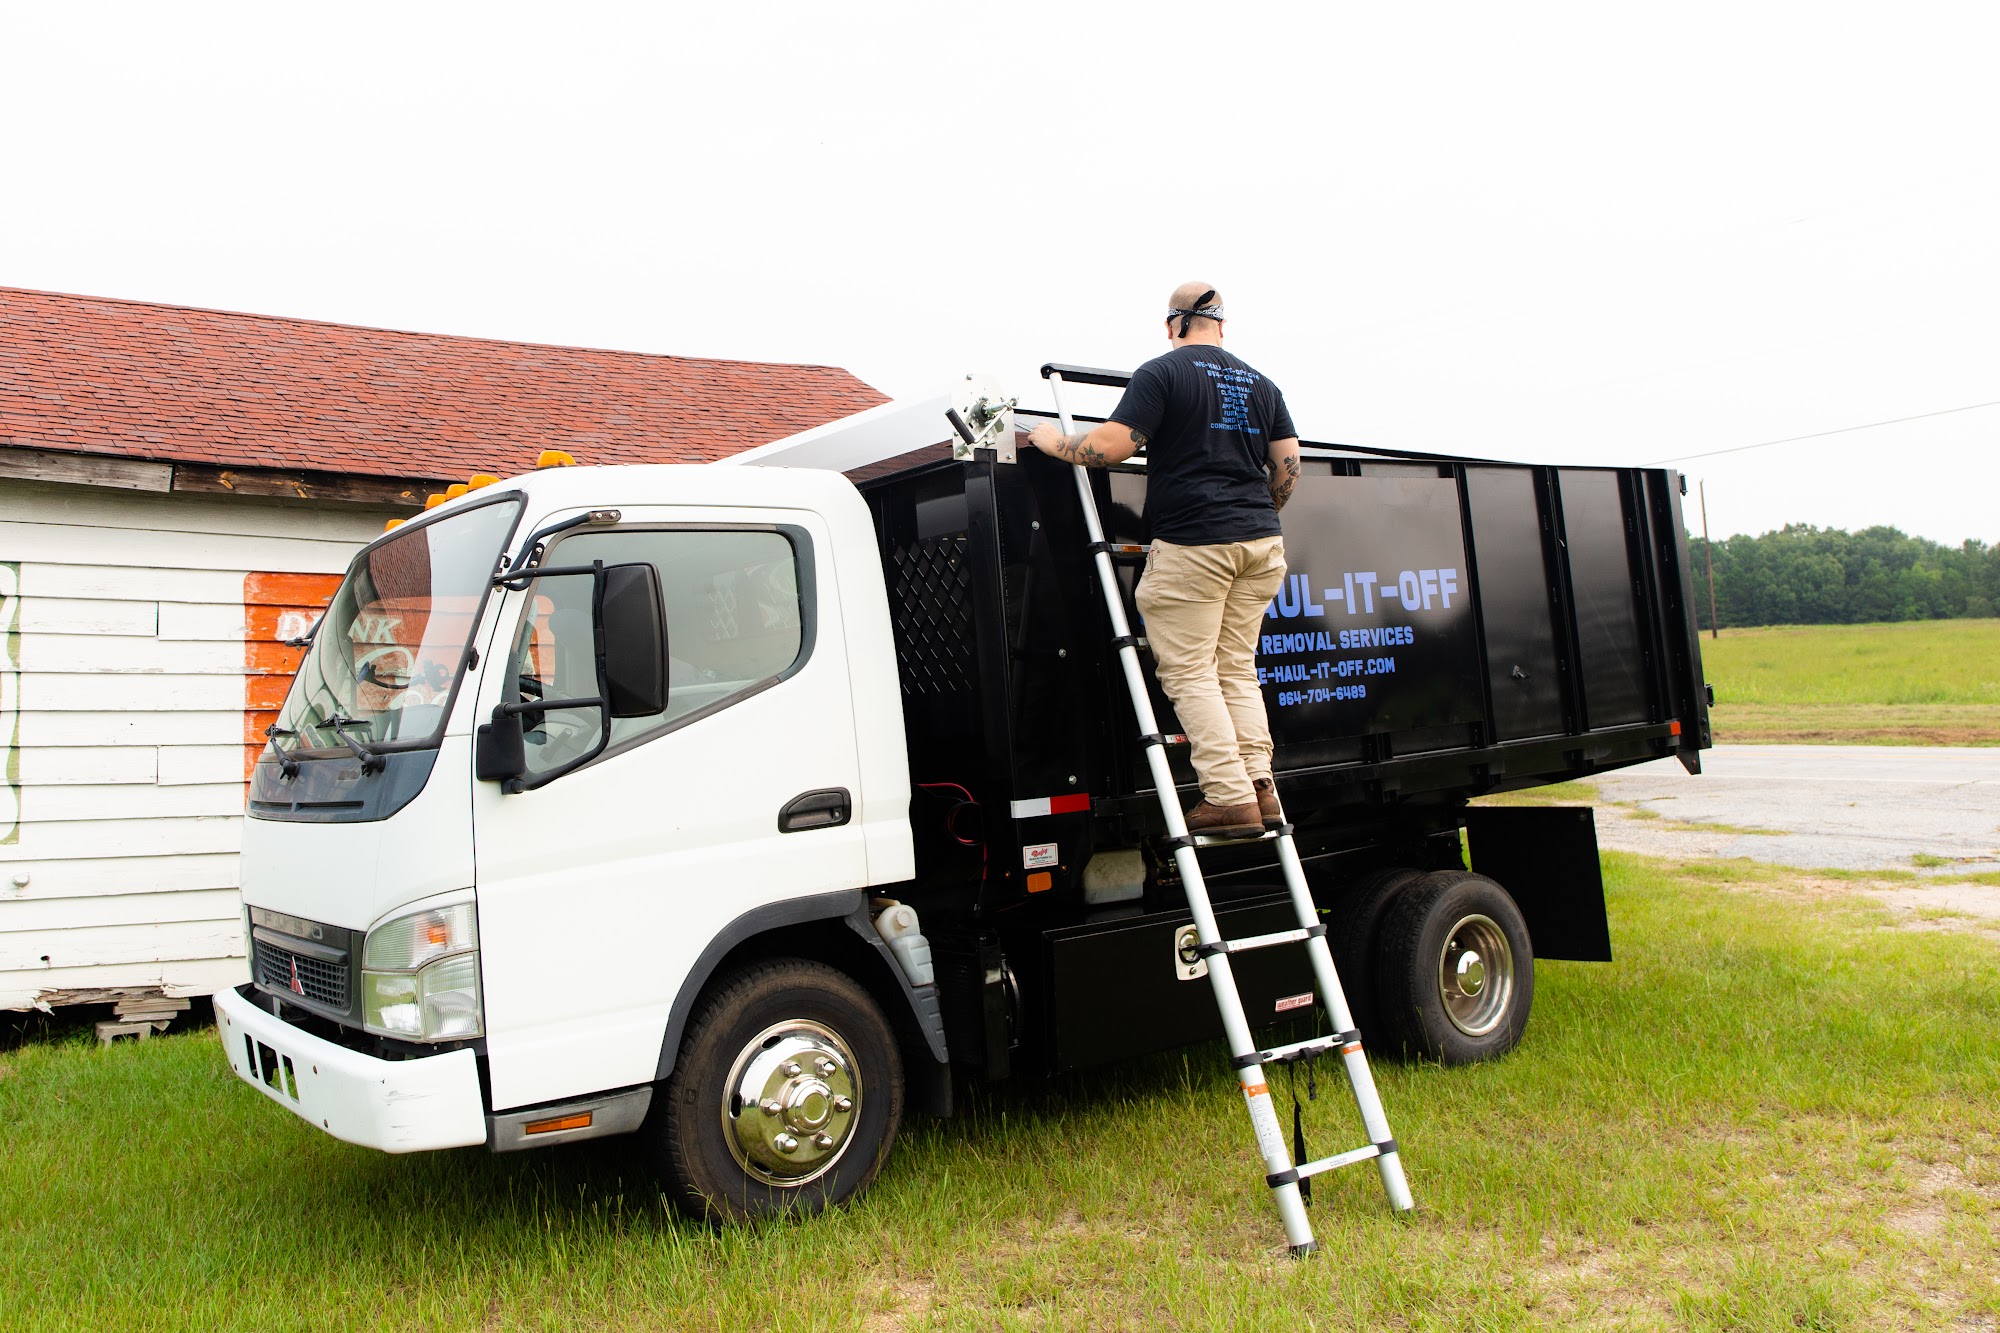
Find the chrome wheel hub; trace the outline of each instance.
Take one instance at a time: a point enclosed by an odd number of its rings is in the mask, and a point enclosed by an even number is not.
[[[1438,982],[1445,1012],[1452,1024],[1466,1036],[1481,1037],[1495,1029],[1506,1016],[1514,986],[1514,960],[1504,932],[1491,918],[1479,913],[1460,919],[1449,932],[1439,959]]]
[[[753,1177],[775,1186],[800,1186],[830,1171],[848,1147],[859,1114],[862,1091],[851,1053],[836,1032],[814,1021],[794,1020],[772,1026],[756,1036],[736,1058],[725,1084],[722,1117],[726,1142],[739,1165]]]

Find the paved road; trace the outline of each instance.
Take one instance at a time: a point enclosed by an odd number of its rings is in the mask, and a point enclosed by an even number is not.
[[[1607,847],[1686,857],[1741,857],[1805,868],[1914,870],[1917,856],[1946,857],[1952,864],[1932,872],[1940,875],[2000,869],[2000,748],[1780,746],[1725,746],[1703,753],[1704,774],[1691,776],[1670,759],[1593,778],[1607,802],[1632,802],[1660,819],[1620,817],[1612,810],[1600,814],[1600,842]],[[1702,824],[1773,830],[1775,836],[1699,828]]]

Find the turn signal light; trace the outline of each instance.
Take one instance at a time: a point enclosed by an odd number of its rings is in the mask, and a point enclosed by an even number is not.
[[[468,493],[471,488],[467,483],[454,483],[447,487],[445,493],[446,499],[455,499]]]
[[[536,469],[577,465],[576,459],[568,452],[552,449],[547,449],[540,452],[535,465]]]
[[[500,479],[497,475],[488,473],[477,473],[469,476],[467,485],[468,489],[481,489],[498,483]]]
[[[426,510],[434,508],[446,502],[447,496],[441,492],[429,494],[426,498],[424,506]]]

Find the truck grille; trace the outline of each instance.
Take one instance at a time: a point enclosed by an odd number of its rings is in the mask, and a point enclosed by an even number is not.
[[[253,940],[255,969],[258,982],[267,989],[302,994],[305,999],[336,1010],[345,1011],[348,1005],[348,965],[310,958],[258,938]],[[293,992],[294,967],[299,989]]]
[[[916,695],[957,693],[971,691],[973,654],[970,579],[965,536],[953,535],[921,539],[891,553],[891,581],[899,670],[904,694]]]

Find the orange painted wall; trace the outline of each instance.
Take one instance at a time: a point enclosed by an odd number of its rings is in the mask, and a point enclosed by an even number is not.
[[[264,729],[274,722],[305,650],[286,646],[282,640],[302,636],[317,620],[339,586],[341,576],[287,573],[251,573],[245,577],[243,595],[245,618],[244,655],[245,687],[244,719],[245,781],[265,745]]]

